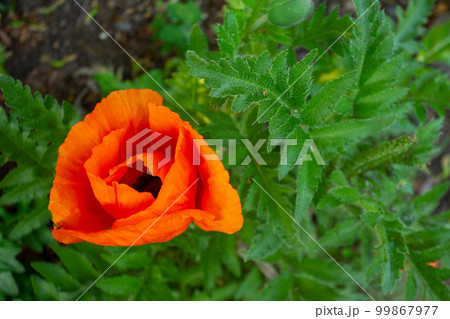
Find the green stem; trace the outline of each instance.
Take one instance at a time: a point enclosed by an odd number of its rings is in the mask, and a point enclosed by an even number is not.
[[[269,0],[260,0],[252,11],[252,13],[250,17],[247,21],[246,26],[244,30],[242,39],[247,39],[250,33],[253,29],[254,28],[252,28],[257,19],[258,19],[260,11]]]

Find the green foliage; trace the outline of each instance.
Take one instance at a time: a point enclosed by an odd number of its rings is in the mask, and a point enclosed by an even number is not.
[[[450,64],[450,40],[448,39],[448,35],[450,32],[450,22],[443,23],[445,24],[436,25],[433,29],[429,31],[423,39],[422,44],[424,48],[419,52],[419,59],[428,63],[439,61],[445,62],[446,64]]]
[[[189,1],[185,3],[175,2],[162,5],[159,9],[159,11],[155,18],[152,22],[151,26],[155,33],[154,40],[163,42],[163,52],[167,53],[171,52],[174,48],[177,50],[185,50],[188,38],[192,25],[202,20],[202,13],[193,1]]]
[[[151,26],[156,40],[162,41],[163,54],[186,55],[186,61],[177,57],[170,58],[165,65],[148,73],[201,124],[195,128],[206,138],[238,139],[235,154],[228,153],[230,145],[225,142],[224,164],[230,173],[231,182],[238,190],[243,208],[244,226],[236,235],[205,232],[194,226],[169,242],[133,247],[119,259],[126,247],[105,247],[82,243],[65,246],[56,243],[51,236],[47,206],[59,146],[78,119],[75,110],[65,101],[61,106],[51,97],[43,97],[9,77],[0,76],[0,84],[7,106],[0,110],[0,162],[7,175],[0,180],[0,299],[47,300],[137,300],[363,300],[370,299],[329,256],[333,258],[377,300],[420,299],[449,300],[449,290],[445,283],[449,278],[448,244],[450,239],[449,216],[440,203],[448,198],[449,184],[444,174],[422,181],[428,165],[448,144],[448,140],[439,136],[448,107],[449,76],[435,67],[435,62],[448,64],[448,23],[436,26],[427,32],[424,26],[433,7],[433,0],[411,0],[406,10],[397,9],[398,23],[386,16],[379,3],[368,0],[355,1],[356,14],[340,16],[337,8],[328,14],[325,2],[304,18],[280,24],[269,18],[274,6],[292,1],[230,1],[222,24],[216,27],[218,51],[210,50],[202,22],[203,15],[193,2],[160,4],[159,11]],[[104,96],[115,90],[131,88],[150,88],[160,92],[160,87],[145,74],[126,80],[116,71],[94,76]],[[249,153],[239,139],[247,139],[252,146],[263,140],[259,152],[265,164]],[[168,96],[163,95],[168,106],[189,121]],[[291,139],[294,143],[284,145],[281,139]],[[229,163],[235,155],[237,166]],[[91,287],[94,282],[107,269],[106,273]]]
[[[188,50],[187,59],[191,74],[204,80],[213,98],[228,99],[232,111],[249,113],[243,117],[245,131],[256,144],[256,138],[294,138],[300,145],[291,146],[285,165],[275,162],[265,167],[251,164],[243,174],[247,179],[253,178],[258,187],[241,182],[240,192],[248,212],[256,211],[257,218],[263,225],[272,224],[273,230],[260,226],[250,246],[247,259],[280,260],[280,256],[286,256],[283,262],[296,269],[305,256],[321,256],[320,250],[286,214],[290,214],[330,252],[354,259],[355,263],[349,264],[355,274],[367,268],[366,281],[378,278],[380,294],[389,295],[399,289],[400,270],[409,269],[408,298],[415,298],[418,288],[423,289],[433,299],[448,299],[448,288],[434,290],[433,285],[441,287],[447,270],[430,271],[424,259],[418,269],[415,265],[417,257],[408,239],[426,217],[435,210],[440,199],[448,189],[448,184],[442,184],[442,190],[430,202],[435,204],[421,213],[408,211],[405,200],[414,203],[412,193],[395,186],[395,179],[409,180],[415,176],[405,172],[405,165],[422,167],[436,151],[433,144],[438,138],[441,121],[417,117],[422,124],[418,126],[404,118],[419,115],[418,108],[431,106],[442,116],[449,102],[444,91],[448,89],[448,76],[413,59],[409,54],[418,51],[422,44],[416,41],[425,33],[423,27],[434,1],[412,1],[405,13],[398,9],[399,21],[397,27],[380,9],[379,4],[368,1],[355,1],[358,18],[339,17],[336,10],[325,18],[325,5],[320,6],[311,18],[289,29],[276,29],[255,17],[251,9],[265,10],[251,5],[245,8],[247,23],[260,25],[234,24],[242,29],[232,32],[236,38],[229,40],[229,23],[221,27],[218,42],[233,43],[233,52],[221,50],[221,57],[206,58]],[[309,138],[313,139],[328,166],[321,168],[311,156],[294,172],[303,144]],[[249,29],[267,31],[269,39],[255,38],[264,50],[256,51],[242,40],[253,37],[246,34]],[[348,249],[358,240],[367,243],[368,254],[364,262],[356,263],[358,253]],[[431,49],[444,35],[443,26],[426,35],[423,46]],[[269,297],[270,286],[279,286],[280,291],[293,289],[290,275],[285,274],[265,288]],[[290,54],[299,45],[311,51],[299,61]],[[432,55],[426,48],[418,58],[429,62],[438,57],[445,61],[445,55]],[[324,50],[321,43],[326,43],[336,57],[318,55],[316,50]],[[275,54],[270,42],[277,39],[285,50]],[[288,246],[282,250],[274,243],[276,234]],[[263,154],[267,157],[278,149],[270,145]],[[234,13],[237,21],[242,11],[227,12],[228,20]],[[276,175],[283,180],[285,187],[276,184]],[[333,42],[342,34],[344,39],[334,47]],[[433,260],[441,260],[444,254],[436,252]],[[322,80],[321,73],[330,72],[326,81]],[[446,226],[441,225],[437,233],[445,233]],[[338,71],[331,71],[326,64],[335,66]],[[342,298],[338,292],[328,298]],[[267,130],[259,123],[268,122]],[[401,170],[403,175],[398,175],[394,170]],[[273,203],[277,200],[284,209]],[[292,296],[292,291],[281,296]]]
[[[410,53],[416,52],[419,47],[415,39],[423,35],[425,31],[423,26],[427,21],[427,17],[430,15],[433,8],[434,0],[415,0],[409,2],[408,8],[404,11],[398,6],[396,10],[396,13],[399,20],[396,30],[396,41],[400,47]]]

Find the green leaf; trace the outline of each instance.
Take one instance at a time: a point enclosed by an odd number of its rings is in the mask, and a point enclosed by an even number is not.
[[[256,234],[253,238],[253,242],[249,250],[246,255],[245,260],[262,260],[275,254],[282,246],[282,242],[280,239],[268,225],[260,225],[256,231]]]
[[[354,187],[338,187],[330,190],[329,193],[342,202],[348,204],[354,204],[359,202],[361,197],[359,191],[359,189]]]
[[[310,136],[298,125],[286,136],[281,136],[281,138],[285,138],[288,141],[295,142],[295,145],[289,145],[286,143],[287,148],[285,153],[281,153],[280,164],[278,167],[278,176],[280,180],[284,178],[295,166],[299,164],[298,161],[301,153],[306,151],[305,156],[315,156],[315,154],[310,155],[311,148],[315,147],[311,144]],[[274,130],[275,136],[271,135],[272,138],[280,138],[278,134],[282,134],[279,130],[276,134]],[[279,127],[285,128],[289,125],[287,121],[284,125]],[[314,160],[318,160],[315,157]]]
[[[349,184],[344,174],[341,170],[335,170],[331,173],[330,178],[331,182],[336,186],[344,187],[349,186]]]
[[[394,122],[394,118],[383,118],[381,119],[375,118],[359,120],[347,120],[316,129],[311,132],[311,136],[317,144],[318,148],[321,149],[321,146],[335,146],[355,142],[368,136],[375,135],[375,136],[382,130],[390,126]]]
[[[295,111],[302,109],[302,102],[310,85],[310,63],[316,55],[315,51],[307,55],[303,60],[292,67],[293,73],[287,69],[286,59],[287,51],[281,51],[272,61],[268,52],[266,51],[256,58],[246,58],[238,57],[234,60],[222,59],[218,61],[207,61],[201,58],[195,52],[187,51],[187,60],[191,74],[199,78],[204,78],[206,85],[212,88],[210,96],[218,98],[235,97],[231,109],[236,112],[243,112],[254,104],[258,104],[258,122],[265,122],[282,107]]]
[[[116,255],[102,254],[101,257],[106,260],[110,264],[115,263],[115,265],[118,269],[125,270],[144,268],[151,263],[151,257],[146,252],[136,251],[132,251],[127,253],[127,258],[121,258],[116,261],[117,257]]]
[[[238,22],[236,16],[234,12],[227,12],[224,18],[224,22],[223,26],[219,25],[217,29],[218,39],[217,41],[222,55],[229,57],[234,57],[238,48],[240,44],[240,30]]]
[[[194,24],[191,29],[189,38],[188,49],[196,52],[201,56],[203,56],[207,53],[208,49],[208,44],[206,36],[200,27],[196,24]]]
[[[436,146],[434,144],[440,134],[440,130],[442,126],[443,119],[438,119],[430,121],[426,126],[420,127],[416,134],[417,140],[408,152],[410,157],[413,159],[413,163],[417,163],[421,165],[430,157],[430,153],[434,152],[436,150]]]
[[[305,161],[302,165],[298,167],[297,180],[296,197],[295,216],[296,220],[300,222],[303,218],[312,201],[314,195],[318,188],[321,177],[321,170],[319,166],[315,162],[311,161]]]
[[[398,54],[398,55],[391,59],[387,61],[383,64],[378,66],[378,67],[375,71],[368,79],[364,84],[367,85],[371,85],[372,87],[376,85],[380,87],[384,86],[390,83],[396,83],[398,79],[398,76],[403,65],[405,60],[404,56],[402,54]]]
[[[450,80],[448,74],[445,74],[437,69],[421,68],[415,75],[415,81],[410,86],[411,88],[407,99],[415,103],[416,107],[423,106],[429,106],[436,110],[437,113],[443,118],[446,109],[449,105],[449,99],[447,93],[450,89]]]
[[[36,294],[37,299],[41,301],[54,300],[59,300],[58,292],[56,288],[52,284],[36,275],[32,275],[31,277],[31,281],[34,293]]]
[[[408,300],[412,301],[416,299],[415,298],[417,294],[417,282],[414,275],[414,272],[409,271],[407,275],[406,290],[406,294],[405,299]]]
[[[17,121],[7,117],[4,110],[0,108],[0,149],[11,159],[20,165],[38,167],[40,173],[44,175],[42,178],[53,175],[55,170],[47,163],[40,163],[46,149],[42,144],[39,144],[29,138],[25,133],[21,132]]]
[[[79,288],[79,283],[73,279],[73,277],[66,272],[61,266],[54,264],[46,262],[32,262],[31,266],[48,281],[54,285],[55,287],[64,291],[72,291]]]
[[[240,262],[238,257],[236,253],[236,249],[235,236],[225,235],[220,238],[217,243],[220,254],[222,261],[226,268],[227,268],[232,272],[234,276],[239,278],[242,272]]]
[[[261,291],[257,297],[257,300],[260,301],[266,300],[267,301],[279,301],[288,300],[290,291],[292,289],[293,281],[291,276],[281,276],[274,279],[270,280],[265,288]]]
[[[47,224],[51,217],[51,216],[47,208],[40,205],[36,206],[28,213],[23,215],[16,225],[13,228],[8,237],[12,240],[16,240],[23,237],[27,235],[31,232]]]
[[[449,65],[450,63],[450,22],[445,22],[447,23],[437,25],[432,28],[426,35],[422,41],[422,45],[426,48],[419,52],[418,56],[418,60],[423,61],[427,63],[431,63],[436,61],[440,61],[445,63]]]
[[[0,271],[4,271],[8,272],[11,271],[17,273],[24,273],[25,269],[20,262],[14,258],[20,253],[21,249],[17,247],[11,242],[4,241],[0,241]]]
[[[97,283],[97,287],[102,291],[108,294],[115,296],[117,295],[122,296],[127,296],[133,293],[139,285],[141,280],[135,276],[123,275],[119,276],[107,278],[103,278]]]
[[[406,153],[412,146],[416,142],[417,138],[414,134],[408,134],[394,140],[387,142],[359,153],[355,158],[349,161],[346,165],[346,170],[350,171],[354,174],[360,173],[362,171],[369,171],[392,161],[397,157]]]
[[[269,198],[267,203],[268,209],[268,218],[269,222],[273,225],[275,233],[289,246],[298,246],[299,242],[298,232],[299,230],[297,225],[295,225],[292,219],[288,214]],[[267,196],[264,193],[263,196]],[[280,201],[280,198],[276,199]]]
[[[207,291],[211,291],[215,288],[217,279],[219,275],[221,265],[220,263],[220,259],[217,258],[218,251],[215,245],[210,245],[207,249],[202,252],[201,257],[201,265],[203,272],[204,286]]]
[[[87,282],[92,281],[98,278],[100,274],[92,265],[90,261],[82,254],[72,249],[68,248],[62,247],[56,244],[52,245],[53,251],[57,254],[63,264],[68,270],[72,276],[81,282]]]
[[[450,182],[446,182],[436,186],[426,193],[416,197],[411,203],[412,208],[415,212],[416,216],[421,217],[429,216],[439,204],[441,199],[444,195],[450,188]]]
[[[355,115],[359,118],[369,118],[377,116],[383,116],[383,113],[404,97],[405,97],[409,89],[403,88],[386,88],[384,89],[378,88],[378,90],[374,93],[361,90],[358,96],[355,107]]]
[[[333,228],[326,233],[320,240],[321,245],[327,248],[337,247],[345,245],[349,245],[355,240],[358,235],[358,230],[361,226],[361,222],[351,219],[346,220],[346,221],[339,223]]]
[[[430,294],[433,300],[449,300],[450,296],[449,288],[442,283],[443,279],[438,274],[439,270],[430,266],[426,264],[420,256],[416,254],[411,254],[409,257],[411,264],[409,265],[413,266],[418,277],[420,278],[426,289]]]
[[[323,51],[328,48],[347,30],[351,23],[349,16],[347,15],[340,17],[339,16],[337,7],[325,18],[326,4],[324,1],[317,9],[311,18],[305,20],[298,24],[296,27],[297,34],[293,41],[293,46],[301,46],[311,50],[316,49]],[[333,50],[339,50],[340,43],[338,42],[333,46]]]
[[[301,114],[301,117],[305,123],[313,127],[321,124],[326,121],[328,116],[332,113],[335,107],[345,93],[347,89],[351,88],[356,79],[357,73],[353,71],[347,73],[339,78],[327,83],[322,89],[309,100]]]
[[[13,188],[10,188],[4,192],[4,193],[0,198],[0,204],[4,205],[16,203],[21,201],[25,201],[48,196],[52,184],[50,180],[44,179],[41,180],[37,178],[31,182],[22,184]]]
[[[258,269],[255,266],[251,271],[245,278],[240,285],[235,295],[235,300],[253,300],[257,294],[259,288],[263,282],[261,275]]]
[[[395,230],[397,226],[392,222],[384,222],[382,226],[379,228],[379,232],[382,243],[382,251],[384,258],[382,268],[383,273],[382,284],[382,289],[385,294],[391,294],[396,283],[399,278],[399,270],[404,268],[404,262],[405,258],[404,253],[404,244],[402,235]]]
[[[14,296],[18,295],[19,291],[19,289],[11,273],[12,272],[0,272],[0,292],[10,296]]]
[[[35,130],[36,134],[47,140],[53,141],[59,144],[63,142],[71,126],[63,125],[64,114],[63,111],[52,96],[47,96],[44,101],[39,93],[32,94],[28,86],[23,87],[20,81],[16,81],[11,77],[4,75],[0,75],[0,87],[2,90],[8,106],[12,108],[11,115],[21,119],[21,125],[25,128]],[[71,122],[66,119],[66,123]],[[73,117],[77,114],[72,113]]]
[[[314,278],[308,276],[302,275],[296,275],[295,278],[295,285],[303,288],[298,292],[301,296],[302,300],[324,301],[335,300],[341,300],[343,297],[339,295],[338,290]]]
[[[407,9],[404,11],[397,5],[396,13],[399,20],[396,29],[396,41],[397,45],[411,53],[416,53],[418,46],[414,45],[414,40],[423,34],[425,30],[423,26],[427,21],[427,18],[431,13],[434,4],[434,0],[415,0],[409,2]]]

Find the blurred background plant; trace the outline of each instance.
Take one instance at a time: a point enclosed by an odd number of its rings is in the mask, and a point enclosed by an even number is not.
[[[134,63],[71,1],[13,1],[1,6],[0,61],[6,72],[38,92],[55,96],[43,98],[6,76],[0,78],[5,104],[0,112],[0,299],[45,300],[75,300],[124,251],[124,247],[104,247],[83,243],[63,247],[52,239],[48,197],[58,149],[71,126],[94,107],[96,102],[113,90],[132,88],[150,88],[163,93],[141,66],[201,123],[195,128],[207,138],[249,138],[254,145],[260,138],[314,138],[327,164],[323,169],[310,161],[294,170],[291,157],[286,168],[279,165],[279,149],[263,146],[261,154],[269,165],[229,166],[226,154],[224,164],[229,169],[232,183],[239,191],[244,210],[245,225],[235,236],[204,232],[193,226],[171,242],[134,247],[84,296],[83,300],[361,300],[369,298],[280,209],[253,180],[262,184],[376,300],[449,299],[449,203],[450,153],[448,97],[450,52],[448,6],[443,0],[381,1],[381,12],[378,3],[278,101],[274,102],[351,24],[372,2],[356,1],[358,14],[350,1],[314,1],[309,14],[285,23],[269,12],[283,1],[252,0],[206,1],[79,1],[140,64]],[[164,93],[165,104],[185,119],[190,120]],[[236,155],[238,164],[249,154],[240,144]]]

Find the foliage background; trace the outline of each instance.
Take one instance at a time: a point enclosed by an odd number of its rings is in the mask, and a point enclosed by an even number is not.
[[[267,166],[227,167],[243,202],[245,225],[235,236],[204,232],[195,227],[169,242],[131,248],[85,296],[82,300],[364,300],[369,298],[258,186],[258,182],[377,300],[449,299],[449,187],[450,167],[448,123],[450,52],[448,10],[444,3],[427,0],[388,2],[376,3],[310,70],[306,69],[373,2],[355,0],[357,13],[350,1],[339,2],[338,11],[333,11],[335,1],[317,2],[314,17],[284,29],[267,21],[268,1],[232,0],[225,2],[192,2],[132,1],[124,8],[114,2],[80,2],[143,65],[201,124],[195,128],[207,138],[249,138],[254,145],[260,138],[314,138],[327,164],[322,168],[309,161],[297,169],[292,166],[296,158],[288,158],[288,166],[279,166],[279,148],[261,147]],[[84,16],[74,4],[54,0],[51,5],[35,2],[11,1],[1,5],[1,72],[13,75],[36,89],[57,96],[44,98],[6,76],[0,77],[4,103],[0,116],[0,300],[75,300],[124,251],[124,247],[102,247],[86,243],[63,246],[53,241],[47,205],[58,149],[70,128],[108,92],[129,87],[160,89]],[[65,25],[77,25],[78,40],[68,44]],[[165,103],[188,121],[188,117],[166,96]],[[236,157],[241,161],[248,155],[241,144]],[[269,109],[270,105],[292,84],[292,88]],[[123,13],[118,20],[114,18],[115,9]],[[293,83],[306,70],[305,76]]]

